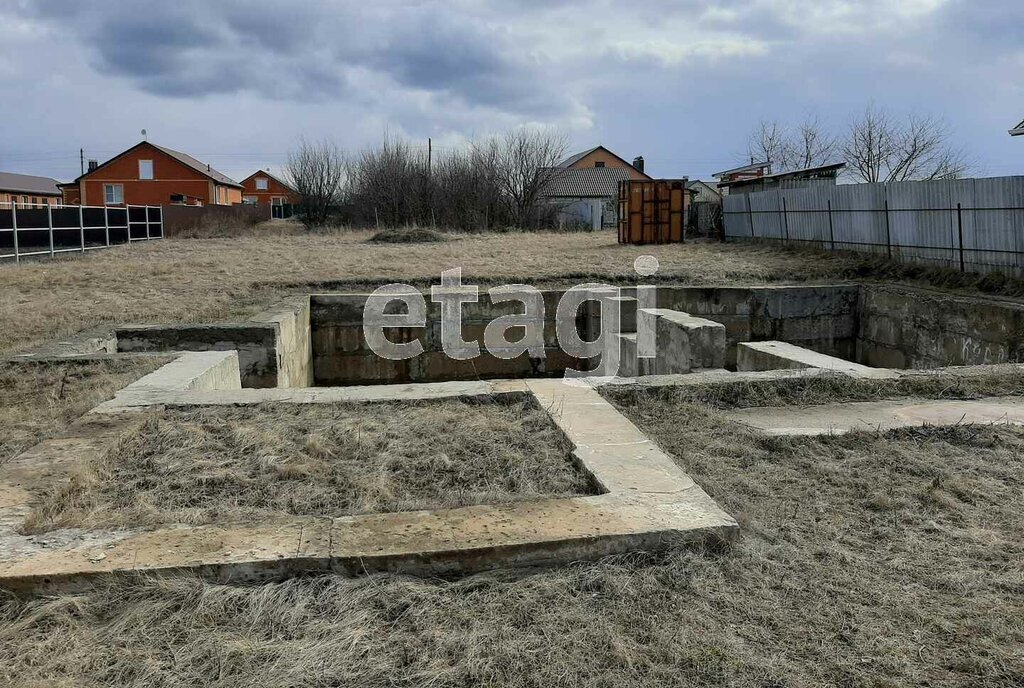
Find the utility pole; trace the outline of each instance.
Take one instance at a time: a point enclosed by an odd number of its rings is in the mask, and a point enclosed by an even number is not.
[[[432,139],[428,136],[428,177],[432,176]]]
[[[80,175],[84,175],[85,170],[84,159],[84,148],[80,148]]]

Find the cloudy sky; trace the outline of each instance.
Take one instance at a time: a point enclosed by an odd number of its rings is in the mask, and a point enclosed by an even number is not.
[[[331,137],[352,152],[376,143],[388,132],[444,149],[515,126],[549,126],[564,132],[575,150],[603,144],[628,159],[642,153],[656,176],[702,178],[742,160],[747,135],[761,118],[796,122],[810,115],[841,129],[870,102],[898,114],[917,113],[943,117],[982,175],[1024,174],[1024,138],[1010,139],[1006,130],[1024,117],[1024,3],[1017,0],[483,0],[345,2],[341,0],[181,0],[157,2],[122,0],[0,0],[0,169],[69,179],[78,175],[78,150],[101,161],[137,142],[144,127],[152,141],[188,152],[237,179],[262,166],[279,170],[297,139]]]

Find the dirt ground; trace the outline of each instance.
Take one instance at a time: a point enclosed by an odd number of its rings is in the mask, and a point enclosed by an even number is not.
[[[1024,523],[1020,518],[1024,480],[1024,430],[965,426],[811,438],[768,438],[726,421],[716,409],[770,399],[827,401],[883,391],[888,396],[924,392],[930,387],[852,381],[804,386],[737,388],[726,394],[697,390],[611,395],[615,402],[742,523],[741,539],[724,552],[675,549],[546,571],[503,571],[446,582],[385,575],[356,579],[322,576],[254,586],[217,586],[190,579],[122,582],[72,595],[0,600],[0,680],[51,685],[266,686],[394,685],[399,686],[790,686],[1024,686]],[[931,381],[934,395],[988,393],[984,387]]]
[[[571,461],[572,444],[532,400],[520,399],[487,403],[453,400],[410,403],[281,405],[165,411],[125,433],[112,451],[48,493],[27,520],[24,532],[38,533],[58,528],[254,522],[296,515],[335,517],[366,513],[442,508],[594,493],[588,481]]]
[[[659,276],[675,276],[679,283],[755,283],[839,278],[856,275],[860,259],[789,252],[770,246],[709,242],[640,247],[617,245],[615,233],[525,233],[458,235],[445,242],[389,244],[369,243],[372,232],[339,231],[313,234],[286,224],[231,237],[200,239],[169,239],[70,257],[18,264],[0,263],[0,355],[104,323],[136,323],[207,322],[251,315],[276,302],[286,290],[264,285],[362,280],[378,283],[415,279],[438,281],[441,270],[461,266],[466,277],[491,278],[534,284],[551,277],[634,275],[633,262],[638,255],[650,254],[659,258]]]

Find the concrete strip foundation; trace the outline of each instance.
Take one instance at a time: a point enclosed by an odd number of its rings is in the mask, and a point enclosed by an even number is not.
[[[856,402],[805,407],[763,407],[739,409],[724,413],[730,419],[757,429],[769,435],[808,435],[837,434],[855,431],[879,431],[927,425],[994,424],[1024,425],[1024,399],[1017,397],[994,397],[981,400],[920,400]]]
[[[603,493],[593,497],[540,500],[504,505],[333,518],[294,517],[260,525],[181,527],[144,532],[99,532],[89,539],[53,537],[55,545],[32,548],[4,547],[0,559],[0,587],[19,592],[72,588],[99,578],[140,572],[197,574],[223,582],[259,581],[311,572],[331,571],[354,575],[384,570],[419,575],[467,573],[497,567],[551,565],[685,542],[729,539],[737,533],[738,525],[663,452],[589,386],[558,381],[533,380],[380,387],[373,395],[365,388],[347,388],[333,392],[347,399],[420,399],[433,387],[435,397],[471,394],[533,394],[575,446],[574,457]],[[76,461],[95,456],[117,441],[122,429],[146,416],[109,406],[104,414],[91,414],[73,428],[70,436],[44,443],[0,469],[0,494],[8,528],[29,510],[38,491],[63,477]],[[177,389],[164,391],[168,394],[238,396],[236,403],[249,403],[257,395],[288,394],[293,390],[197,390],[199,380],[182,365],[139,386],[135,391],[157,397],[162,380]]]
[[[820,369],[845,373],[858,377],[897,377],[900,373],[890,370],[872,368],[783,342],[775,341],[749,342],[737,344],[737,371],[759,371],[781,369]]]

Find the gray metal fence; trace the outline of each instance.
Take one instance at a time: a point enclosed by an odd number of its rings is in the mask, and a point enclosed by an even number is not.
[[[163,238],[163,219],[161,206],[48,206],[31,208],[9,205],[0,207],[0,259],[10,258],[19,263],[22,257],[39,256],[52,256],[63,253],[80,252]]]
[[[987,272],[996,270],[1019,275],[1024,273],[1024,176],[879,184],[856,184],[767,191],[724,196],[725,237],[766,239],[789,243],[814,245],[825,249],[866,251],[884,254],[896,260],[937,264],[963,271]]]

